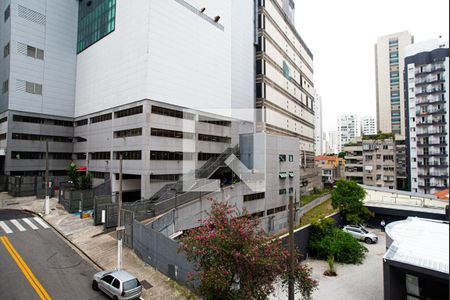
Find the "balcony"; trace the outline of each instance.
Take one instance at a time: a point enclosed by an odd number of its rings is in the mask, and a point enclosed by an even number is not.
[[[417,142],[417,146],[420,147],[437,146],[447,146],[447,142],[432,141],[428,143]]]
[[[418,165],[421,168],[448,168],[449,165],[445,163],[444,164],[438,163],[424,164],[419,162]]]
[[[424,126],[441,125],[445,125],[448,123],[444,120],[434,120],[431,122],[416,122],[417,126]]]
[[[429,130],[425,131],[417,132],[417,136],[419,137],[419,136],[436,135],[446,135],[447,133],[447,131],[443,130],[444,131],[440,130]]]
[[[419,173],[418,176],[420,178],[448,178],[448,173],[441,173],[437,174],[427,173],[423,174],[425,173]]]
[[[438,89],[434,88],[429,90],[423,89],[422,90],[417,92],[416,95],[417,96],[425,95],[430,94],[430,95],[438,93],[444,93],[447,91],[444,89]]]
[[[447,157],[448,155],[448,153],[442,152],[431,152],[427,153],[417,153],[418,157],[431,157],[435,156],[440,157]]]
[[[445,82],[445,77],[439,79],[435,78],[430,80],[418,80],[415,82],[415,86],[425,85],[428,84],[441,83]]]
[[[438,65],[440,66],[435,66],[431,68],[428,68],[421,70],[420,69],[415,71],[415,75],[418,76],[429,74],[436,72],[440,72],[445,71],[445,66],[443,65]]]
[[[416,105],[421,105],[438,104],[442,104],[446,102],[445,99],[437,98],[439,99],[432,99],[428,100],[416,101]]]

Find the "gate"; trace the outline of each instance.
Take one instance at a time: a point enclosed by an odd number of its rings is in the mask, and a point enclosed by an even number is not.
[[[106,214],[105,219],[104,228],[107,229],[115,227],[117,227],[117,222],[118,214],[117,216],[118,210],[118,204],[106,204],[105,207]]]
[[[112,203],[113,201],[112,196],[95,196],[94,199],[94,225],[104,224],[106,221],[106,207],[107,205]]]
[[[132,249],[133,247],[133,228],[134,212],[132,211],[122,209],[121,214],[122,212],[121,218],[121,222],[123,222],[124,227],[125,227],[123,235],[123,243],[127,246]]]

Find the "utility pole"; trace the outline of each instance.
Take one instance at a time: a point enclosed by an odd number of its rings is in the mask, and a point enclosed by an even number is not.
[[[46,143],[45,162],[45,193],[44,210],[44,214],[47,215],[50,213],[50,205],[49,200],[50,202],[49,195],[49,170],[48,163],[48,139],[46,137]]]
[[[123,173],[122,175],[123,168],[123,154],[119,152],[119,189],[118,210],[118,221],[116,230],[117,230],[118,247],[117,260],[117,268],[118,270],[122,269],[122,235],[123,229],[121,225],[121,220],[122,198],[122,181]]]
[[[294,223],[294,212],[293,197],[291,194],[289,197],[289,271],[288,294],[288,299],[290,300],[294,300],[295,298],[294,279]]]

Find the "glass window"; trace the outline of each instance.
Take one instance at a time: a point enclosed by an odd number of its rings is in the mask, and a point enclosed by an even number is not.
[[[123,286],[123,290],[126,291],[139,287],[141,285],[139,281],[137,279],[134,279],[124,282]]]
[[[121,288],[120,287],[120,281],[118,279],[114,279],[113,283],[112,284],[113,287],[117,289]]]

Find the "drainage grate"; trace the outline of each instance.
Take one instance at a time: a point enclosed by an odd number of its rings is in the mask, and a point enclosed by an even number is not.
[[[139,282],[141,283],[141,284],[143,288],[147,290],[148,289],[152,288],[153,287],[148,281],[144,280]]]

